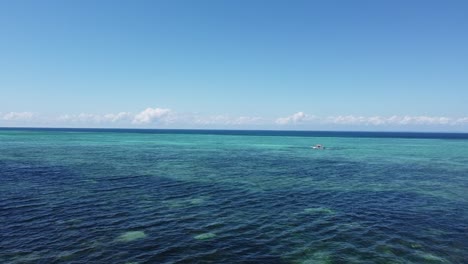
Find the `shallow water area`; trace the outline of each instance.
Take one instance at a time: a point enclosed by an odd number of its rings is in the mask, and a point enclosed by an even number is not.
[[[177,131],[0,129],[0,235],[0,263],[220,263],[464,263],[468,254],[468,136],[440,134],[381,134],[281,132]],[[325,145],[323,150],[311,149],[316,144]]]
[[[145,238],[147,235],[142,231],[129,231],[120,235],[117,239],[120,242],[129,242],[140,239]]]

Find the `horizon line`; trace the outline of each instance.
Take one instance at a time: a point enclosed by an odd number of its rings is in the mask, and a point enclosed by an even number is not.
[[[127,127],[123,128],[103,127],[32,127],[24,126],[12,127],[10,126],[6,127],[0,126],[0,130],[30,129],[33,130],[117,130],[140,131],[208,131],[232,131],[234,132],[239,131],[266,132],[326,132],[339,133],[399,133],[422,134],[464,134],[468,135],[468,132],[456,131],[415,131],[393,130],[382,131],[368,130],[312,130],[290,129],[238,129],[234,128],[230,129],[220,128],[134,128]]]

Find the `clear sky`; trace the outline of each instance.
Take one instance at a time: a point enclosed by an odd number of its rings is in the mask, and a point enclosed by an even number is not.
[[[468,1],[395,0],[315,1],[266,1],[244,0],[232,1],[212,0],[188,1],[170,0],[165,1],[67,0],[48,1],[0,0],[0,126],[155,127],[190,128],[389,130],[468,131]]]

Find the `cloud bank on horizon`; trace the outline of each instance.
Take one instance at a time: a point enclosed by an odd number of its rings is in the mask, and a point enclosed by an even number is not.
[[[305,113],[301,111],[284,117],[271,118],[252,116],[206,115],[195,113],[182,113],[167,108],[149,107],[138,113],[124,112],[101,114],[82,113],[78,114],[64,114],[56,116],[48,116],[30,112],[14,112],[0,113],[0,126],[7,127],[67,127],[130,128],[182,128],[261,129],[340,129],[363,130],[399,130],[406,131],[410,130],[437,131],[468,131],[468,117],[421,116],[400,116],[396,115],[388,116],[358,116],[354,115],[318,116]]]

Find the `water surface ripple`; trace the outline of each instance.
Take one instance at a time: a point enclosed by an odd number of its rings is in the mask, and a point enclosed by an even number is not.
[[[440,137],[414,136],[378,137],[348,135],[278,134],[206,133],[171,133],[156,131],[145,133],[126,131],[3,129],[0,134],[0,263],[404,263],[466,263],[468,256],[468,140],[457,134],[454,141],[446,134]],[[309,146],[320,143],[328,147],[324,150],[313,150]]]

